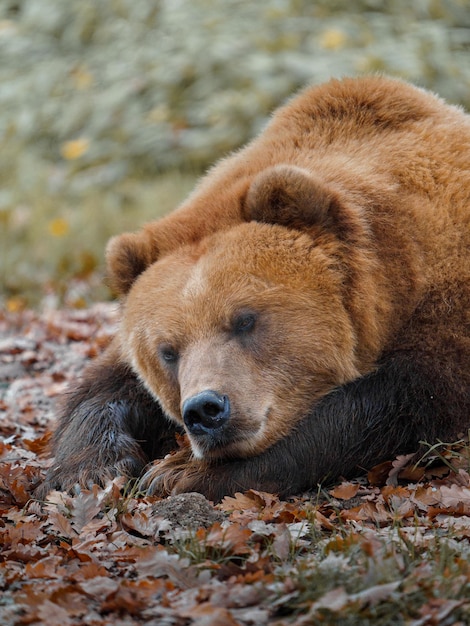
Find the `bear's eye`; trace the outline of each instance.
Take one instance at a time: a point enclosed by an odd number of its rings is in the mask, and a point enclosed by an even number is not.
[[[167,364],[175,364],[178,359],[178,351],[169,344],[161,344],[158,349],[159,355],[162,361]]]
[[[233,330],[235,334],[240,334],[247,333],[253,330],[256,322],[256,315],[252,313],[243,313],[236,317],[233,323]]]

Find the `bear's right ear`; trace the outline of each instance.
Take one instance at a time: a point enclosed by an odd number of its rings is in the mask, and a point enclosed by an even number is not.
[[[335,192],[322,182],[318,181],[307,171],[299,167],[288,165],[277,165],[261,172],[251,184],[246,197],[245,204],[248,219],[266,223],[278,224],[292,228],[300,229],[330,221],[333,212],[338,203]]]
[[[127,294],[137,277],[155,261],[157,260],[158,255],[145,231],[136,233],[126,233],[112,238],[108,243],[106,250],[107,280],[109,285],[114,292],[121,296]]]

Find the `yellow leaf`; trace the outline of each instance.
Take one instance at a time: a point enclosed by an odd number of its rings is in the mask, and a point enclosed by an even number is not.
[[[69,223],[63,218],[58,218],[49,222],[48,227],[49,232],[52,236],[57,237],[62,237],[66,235],[70,231]]]
[[[68,141],[63,143],[61,147],[61,153],[63,157],[68,160],[72,160],[77,159],[83,155],[88,151],[90,143],[87,138],[77,138],[79,139]]]
[[[21,311],[26,308],[26,303],[25,299],[19,296],[15,296],[7,299],[6,304],[6,310],[10,313],[16,313]]]
[[[14,22],[10,20],[0,20],[0,32],[3,34],[8,35],[12,35],[16,34],[17,30],[17,28]]]
[[[82,90],[88,89],[93,83],[93,76],[84,65],[76,68],[72,71],[72,75],[77,89]]]
[[[329,29],[324,31],[320,38],[320,44],[323,48],[331,50],[338,50],[344,47],[346,43],[347,38],[344,32],[338,29]]]
[[[147,113],[147,118],[148,122],[152,123],[156,123],[165,122],[169,120],[170,115],[170,111],[166,105],[161,105],[154,108]]]

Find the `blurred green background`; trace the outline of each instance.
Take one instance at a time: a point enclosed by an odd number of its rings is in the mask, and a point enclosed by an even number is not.
[[[206,166],[246,141],[263,127],[272,109],[305,83],[319,83],[331,77],[380,71],[405,78],[438,92],[452,102],[470,106],[470,0],[171,0],[0,0],[0,305],[13,312],[24,307],[85,306],[92,301],[110,296],[103,284],[103,249],[109,236],[138,226],[170,210],[185,196]]]

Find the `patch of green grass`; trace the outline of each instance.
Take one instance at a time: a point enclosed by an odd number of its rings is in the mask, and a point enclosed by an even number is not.
[[[276,577],[284,577],[292,591],[288,594],[280,594],[276,602],[280,616],[295,618],[295,624],[308,624],[327,623],[342,626],[361,624],[381,625],[408,624],[413,620],[418,624],[453,624],[460,619],[467,624],[470,616],[468,602],[470,598],[468,546],[456,540],[450,528],[444,534],[436,529],[423,540],[419,533],[416,537],[416,543],[402,533],[400,527],[393,529],[389,527],[382,530],[361,529],[359,533],[352,529],[325,539],[316,546],[317,554],[307,553],[293,564],[276,573]],[[444,620],[447,612],[452,613],[451,621]],[[468,604],[459,606],[464,598]]]

